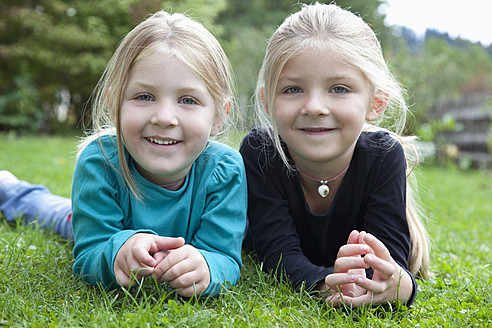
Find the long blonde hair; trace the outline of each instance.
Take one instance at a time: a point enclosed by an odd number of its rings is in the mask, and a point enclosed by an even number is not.
[[[418,159],[412,145],[414,138],[400,136],[403,130],[408,109],[401,86],[392,75],[384,59],[379,41],[370,27],[358,16],[333,4],[328,5],[316,3],[312,5],[304,5],[300,11],[287,17],[270,39],[260,72],[255,97],[255,107],[259,125],[270,127],[263,130],[266,138],[272,141],[280,157],[288,169],[293,170],[282,147],[275,120],[275,111],[271,110],[267,112],[264,107],[273,108],[274,95],[282,69],[290,58],[309,49],[330,49],[342,54],[348,63],[362,72],[371,85],[374,97],[382,96],[387,103],[386,110],[372,125],[366,124],[362,131],[381,130],[388,131],[404,147],[409,169],[407,177],[406,211],[411,240],[411,251],[408,261],[408,265],[411,272],[424,278],[428,276],[429,254],[429,243],[428,236],[422,221],[425,216],[417,201],[415,176],[412,171]]]
[[[123,38],[109,62],[96,87],[93,94],[92,115],[92,128],[79,145],[79,154],[92,141],[106,135],[115,135],[116,137],[121,174],[128,188],[137,199],[142,199],[140,192],[133,179],[127,162],[125,158],[120,122],[120,110],[124,91],[130,71],[136,61],[164,49],[163,54],[172,55],[195,74],[203,80],[215,102],[217,119],[225,126],[230,120],[229,110],[234,101],[234,81],[229,61],[218,41],[208,30],[199,23],[184,15],[177,13],[171,14],[164,11],[158,11],[140,23]]]

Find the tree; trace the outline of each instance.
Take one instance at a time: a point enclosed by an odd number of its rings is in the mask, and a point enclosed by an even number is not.
[[[186,0],[182,1],[136,0],[117,1],[111,0],[90,0],[80,1],[58,0],[2,0],[0,7],[0,131],[14,130],[19,132],[50,131],[57,125],[56,114],[61,102],[67,103],[68,96],[69,122],[74,125],[81,120],[84,107],[87,103],[98,79],[121,38],[147,15],[165,7],[179,12],[194,8],[193,13],[207,27],[214,30],[213,22],[218,11],[225,6],[225,0]],[[215,27],[217,33],[221,30]]]
[[[1,121],[0,129],[5,129],[5,122],[10,123],[9,128],[20,130],[50,130],[57,103],[57,95],[64,90],[70,90],[72,106],[81,108],[88,98],[117,41],[126,31],[129,24],[128,15],[131,3],[124,1],[115,3],[107,0],[73,2],[60,0],[38,1],[34,5],[32,1],[22,0],[12,4],[4,3],[0,16],[0,76],[3,82],[0,87],[2,96],[0,104],[0,115],[18,116],[23,119]],[[23,94],[30,94],[24,104],[17,102],[17,97],[8,98],[20,88]]]

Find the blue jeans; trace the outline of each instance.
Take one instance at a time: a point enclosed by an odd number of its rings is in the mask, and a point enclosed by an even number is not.
[[[28,224],[32,223],[45,229],[50,230],[60,235],[68,241],[73,241],[73,232],[71,222],[71,203],[70,199],[52,194],[46,187],[38,185],[32,185],[24,181],[17,181],[15,182],[9,181],[0,184],[0,211],[8,221],[13,221],[18,218]]]

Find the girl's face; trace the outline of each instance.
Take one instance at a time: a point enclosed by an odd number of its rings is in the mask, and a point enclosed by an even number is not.
[[[204,82],[176,58],[164,53],[155,53],[135,62],[130,72],[128,81],[125,87],[120,112],[121,131],[124,143],[130,154],[135,161],[137,169],[143,177],[152,182],[161,185],[167,184],[177,181],[186,176],[195,160],[205,147],[210,136],[218,133],[219,125],[215,118],[215,103]]]
[[[335,56],[331,50],[323,51],[308,50],[288,60],[280,75],[273,102],[274,115],[279,134],[287,144],[289,152],[296,163],[302,167],[312,167],[316,164],[326,168],[326,163],[341,163],[335,167],[340,170],[349,162],[352,156],[356,141],[366,120],[374,120],[379,113],[377,107],[372,105],[372,97],[370,84],[360,71],[349,65],[339,56]]]

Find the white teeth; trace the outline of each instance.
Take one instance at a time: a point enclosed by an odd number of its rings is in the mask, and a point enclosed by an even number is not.
[[[149,137],[150,138],[146,138],[153,143],[155,143],[161,145],[169,145],[178,143],[178,141],[172,140],[161,140]]]

